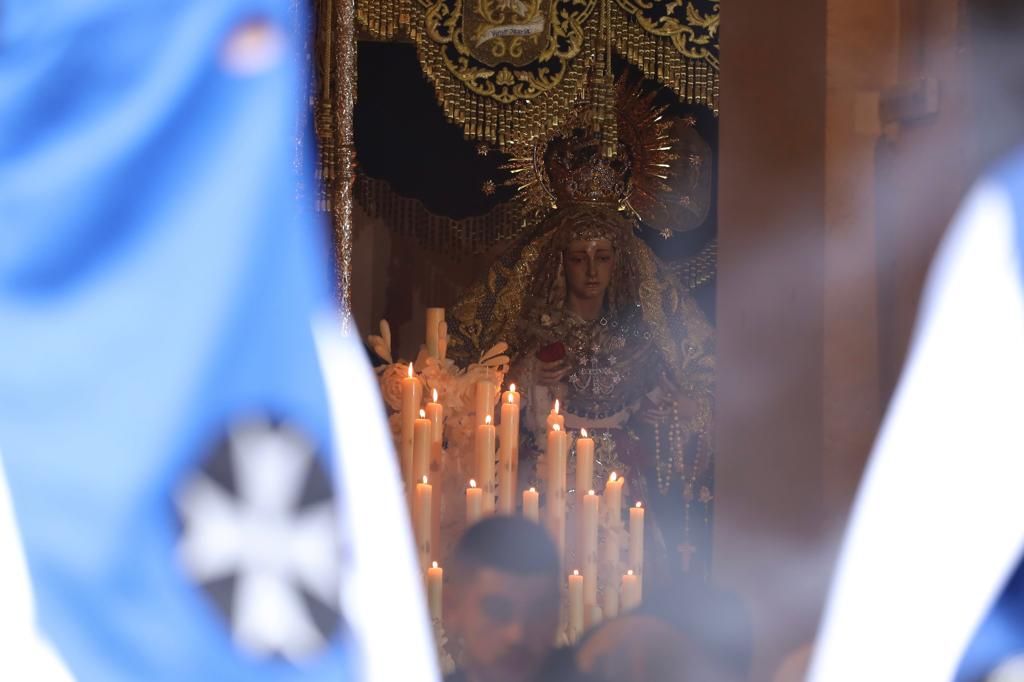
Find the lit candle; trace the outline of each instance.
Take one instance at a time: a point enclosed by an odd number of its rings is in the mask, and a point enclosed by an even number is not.
[[[466,490],[466,527],[478,521],[482,515],[482,490],[478,488],[475,479],[470,479],[469,486]]]
[[[440,358],[439,349],[439,343],[441,336],[440,326],[444,323],[445,315],[445,308],[431,307],[426,309],[426,328],[425,339],[427,350],[430,356],[436,358]]]
[[[521,405],[521,398],[520,393],[516,391],[516,383],[511,383],[508,390],[504,392],[502,399],[502,403],[511,403],[517,405]]]
[[[639,589],[638,577],[635,575],[633,570],[629,570],[622,577],[621,583],[622,597],[622,607],[625,612],[639,606],[641,599]]]
[[[563,415],[560,414],[560,403],[558,399],[556,399],[552,409],[547,418],[547,429],[550,431],[556,423],[558,424],[563,431],[565,427],[564,424],[565,420]]]
[[[581,636],[584,630],[584,606],[583,595],[584,577],[580,575],[579,570],[574,570],[568,579],[568,590],[569,620],[568,637],[570,642],[573,643]]]
[[[498,501],[497,508],[499,513],[508,514],[513,514],[515,506],[515,472],[518,455],[519,407],[513,401],[513,396],[506,391],[507,400],[501,404],[501,419],[499,441]]]
[[[629,565],[634,567],[634,571],[638,577],[641,596],[643,588],[644,542],[644,521],[645,511],[641,502],[637,501],[634,507],[629,509]]]
[[[475,442],[476,462],[476,474],[483,491],[483,512],[487,514],[493,513],[495,508],[495,428],[491,422],[491,416],[485,416],[485,422],[477,427]]]
[[[432,487],[428,482],[427,476],[422,476],[422,482],[416,484],[414,514],[414,525],[418,551],[422,570],[426,570],[430,564],[431,556],[431,533]]]
[[[419,379],[414,376],[413,364],[409,363],[407,377],[402,379],[401,427],[400,454],[400,463],[407,494],[411,499],[414,480],[416,480],[413,476],[413,452],[414,424],[419,408],[421,400],[421,384]]]
[[[614,471],[605,486],[604,499],[606,529],[604,547],[604,554],[602,572],[604,576],[604,595],[603,608],[605,616],[609,618],[616,616],[619,609],[619,595],[617,589],[615,577],[621,575],[620,560],[621,504],[621,496],[623,481]]]
[[[593,605],[597,604],[598,550],[598,533],[599,497],[591,490],[582,498],[581,531],[578,545],[583,567],[584,585],[584,604]]]
[[[430,461],[431,439],[431,433],[432,425],[430,420],[426,418],[426,411],[420,408],[418,417],[414,423],[413,454],[413,479],[419,481],[428,475]]]
[[[593,481],[594,446],[594,440],[588,436],[585,427],[576,441],[576,491],[577,499],[594,486]]]
[[[432,481],[443,481],[443,454],[442,450],[444,425],[444,412],[443,407],[438,401],[438,391],[433,388],[432,401],[427,404],[426,411],[427,418],[431,423],[431,440],[429,474]],[[441,524],[441,502],[442,494],[433,496],[432,524],[432,537],[438,540],[441,538],[440,528]]]
[[[523,491],[523,517],[534,522],[539,522],[539,494],[534,486],[529,489]]]
[[[567,435],[558,424],[554,424],[548,435],[548,440],[545,458],[547,466],[546,483],[547,487],[546,510],[546,525],[559,550],[560,559],[564,562],[565,552],[565,524]]]
[[[604,490],[606,516],[609,526],[617,528],[621,526],[621,508],[622,490],[624,482],[623,478],[619,477],[617,473],[613,472],[610,476]]]
[[[495,389],[493,382],[486,380],[476,382],[475,404],[477,424],[481,424],[485,423],[485,417],[489,416],[492,424],[494,420],[494,411]]]
[[[427,571],[428,602],[430,615],[432,620],[441,620],[442,614],[443,569],[439,567],[437,561],[433,561],[431,566]]]

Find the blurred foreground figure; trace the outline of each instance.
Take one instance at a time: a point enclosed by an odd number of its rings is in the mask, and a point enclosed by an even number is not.
[[[1024,653],[1024,576],[1020,565],[1024,546],[1024,229],[1024,150],[1020,150],[973,189],[944,239],[931,270],[904,373],[885,420],[858,495],[812,663],[811,681],[913,680],[917,682],[988,679],[1010,657]]]
[[[296,135],[302,128],[306,77],[293,31],[305,31],[296,2],[245,0],[168,2],[13,0],[0,9],[0,334],[0,451],[18,530],[0,536],[1,577],[16,576],[18,556],[27,560],[38,627],[75,678],[86,681],[434,679],[436,668],[388,436],[375,395],[375,384],[357,344],[337,337],[338,321],[330,318],[329,259],[313,209],[312,158],[296,159]],[[29,599],[25,583],[10,578],[0,585],[0,597]],[[30,671],[3,679],[51,679]],[[311,201],[295,201],[301,186]]]
[[[447,682],[572,682],[577,679],[571,649],[554,649],[560,612],[560,571],[558,553],[545,529],[519,517],[495,516],[469,527],[454,550],[451,584],[446,591],[445,611],[450,633],[461,643],[461,651],[457,656],[463,666],[447,678]]]

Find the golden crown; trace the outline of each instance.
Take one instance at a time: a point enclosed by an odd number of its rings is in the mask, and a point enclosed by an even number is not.
[[[616,155],[609,159],[602,154],[600,135],[584,128],[577,128],[567,137],[556,138],[548,145],[544,155],[544,164],[551,193],[558,202],[592,203],[618,207],[630,193],[631,160],[629,148],[619,142]]]

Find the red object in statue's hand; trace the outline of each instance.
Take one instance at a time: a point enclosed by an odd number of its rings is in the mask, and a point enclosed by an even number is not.
[[[565,345],[561,342],[555,342],[539,349],[536,353],[536,358],[543,362],[555,362],[564,358],[566,354]]]

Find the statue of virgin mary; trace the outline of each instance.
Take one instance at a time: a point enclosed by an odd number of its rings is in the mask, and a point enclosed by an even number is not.
[[[629,504],[639,500],[648,510],[645,581],[689,576],[704,579],[709,565],[713,481],[711,440],[714,363],[712,329],[693,298],[638,235],[637,208],[667,186],[663,181],[666,163],[673,158],[669,121],[659,121],[647,98],[632,97],[632,107],[647,106],[632,121],[620,111],[620,141],[614,155],[607,155],[584,114],[519,157],[534,177],[523,182],[547,203],[546,214],[511,246],[453,310],[448,354],[459,362],[477,357],[499,339],[508,341],[512,360],[509,379],[521,387],[524,413],[520,452],[541,452],[547,416],[556,398],[570,433],[585,428],[596,441],[595,476],[599,488],[613,471],[624,477]],[[519,465],[522,484],[533,485],[531,466]]]

